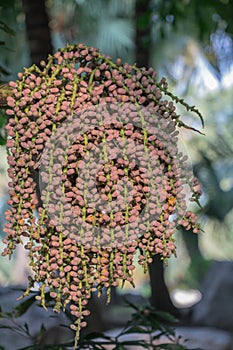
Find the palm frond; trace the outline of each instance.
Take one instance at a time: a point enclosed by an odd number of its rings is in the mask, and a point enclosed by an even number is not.
[[[111,1],[107,1],[109,5],[108,6],[108,10],[110,15],[114,16],[127,17],[132,16],[133,12],[134,12],[135,6],[136,1],[134,0],[109,0]]]
[[[133,23],[129,20],[117,18],[106,18],[99,22],[98,31],[95,41],[97,46],[102,50],[111,56],[115,56],[121,54],[121,56],[129,50],[134,48],[134,43],[133,39],[134,33]]]

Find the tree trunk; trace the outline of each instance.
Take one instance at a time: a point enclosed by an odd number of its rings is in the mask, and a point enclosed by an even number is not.
[[[181,229],[182,236],[186,247],[187,248],[188,254],[191,260],[191,262],[193,258],[197,258],[197,257],[204,260],[204,259],[199,248],[198,235],[193,233],[192,230],[186,231],[185,229]]]
[[[153,307],[160,311],[164,311],[169,313],[175,316],[175,317],[179,317],[180,315],[178,310],[173,304],[170,297],[164,278],[164,265],[159,255],[155,255],[152,262],[149,267],[150,282],[151,290],[151,297],[150,302]]]
[[[136,3],[136,10],[135,14],[136,20],[136,36],[135,40],[136,48],[136,61],[138,66],[141,67],[148,67],[149,63],[149,58],[150,36],[150,24],[149,20],[150,16],[149,11],[149,5],[150,1],[146,0],[137,0]]]
[[[25,14],[26,29],[28,40],[30,52],[31,60],[33,64],[39,65],[41,60],[47,59],[48,54],[52,54],[53,50],[51,36],[49,25],[49,19],[46,10],[45,0],[22,0],[23,7]]]
[[[148,67],[150,58],[150,40],[151,42],[150,34],[150,17],[151,15],[149,7],[150,3],[150,0],[136,0],[136,36],[135,40],[136,44],[136,62],[139,67]],[[168,312],[174,316],[178,317],[178,311],[173,304],[170,297],[164,278],[164,266],[163,262],[158,255],[154,255],[153,261],[149,267],[150,282],[151,290],[151,305],[155,307],[156,309]]]

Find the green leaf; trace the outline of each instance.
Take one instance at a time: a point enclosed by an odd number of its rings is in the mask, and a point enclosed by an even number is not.
[[[142,326],[134,326],[127,328],[128,329],[122,331],[119,336],[127,334],[135,333],[139,333],[146,334],[150,333],[150,330],[149,329]]]
[[[70,344],[66,345],[65,344],[57,345],[45,345],[43,346],[43,350],[66,350],[68,349],[67,346],[73,346],[74,344],[75,343]],[[40,350],[42,349],[41,345],[31,345],[26,347],[18,349],[16,350]],[[64,347],[65,346],[67,347]]]
[[[45,333],[46,329],[43,323],[42,322],[40,329],[40,330],[38,334],[39,339],[44,333]]]
[[[41,347],[36,345],[31,346],[32,345],[22,348],[16,350],[41,350]]]
[[[111,341],[112,339],[111,337],[103,334],[104,333],[93,332],[91,333],[90,333],[87,335],[86,335],[84,339],[86,340],[90,340],[98,338],[103,338],[103,339]]]
[[[33,295],[33,296],[20,303],[20,304],[15,307],[15,315],[13,316],[18,317],[19,317],[23,315],[31,306],[35,301],[35,296],[37,295]]]
[[[167,332],[160,332],[156,333],[156,334],[152,336],[152,340],[154,340],[158,339],[162,336],[166,335],[170,335],[171,337],[170,333],[168,334],[165,333]]]
[[[4,31],[6,33],[11,35],[15,35],[15,34],[14,30],[13,30],[2,21],[0,21],[0,30]]]
[[[0,325],[0,329],[8,329],[12,331],[14,331],[14,328],[11,326],[4,325]]]
[[[9,73],[0,63],[0,74],[9,75]]]
[[[25,322],[24,325],[24,327],[26,334],[30,336],[30,333],[28,324]]]
[[[71,342],[67,342],[59,345],[47,345],[43,346],[43,350],[66,350],[68,348],[73,347],[75,342],[73,341],[69,341]],[[41,346],[40,349],[41,350]]]
[[[46,345],[48,346],[43,346],[43,349],[46,350],[66,350],[66,348],[64,348],[64,345]]]
[[[135,310],[139,312],[140,311],[139,307],[138,307],[132,303],[127,299],[124,299],[125,303],[129,306]]]
[[[126,349],[122,344],[118,344],[111,350],[126,350]]]
[[[164,350],[185,350],[188,349],[184,346],[179,344],[171,344],[165,343],[163,344],[159,344],[159,349]]]
[[[166,321],[173,322],[177,323],[178,321],[178,319],[169,313],[162,311],[155,311],[154,313],[161,318]]]
[[[132,341],[128,340],[130,341],[123,341],[120,343],[128,346],[131,345],[139,346],[139,345],[144,347],[147,348],[151,348],[151,345],[144,340],[130,340]]]

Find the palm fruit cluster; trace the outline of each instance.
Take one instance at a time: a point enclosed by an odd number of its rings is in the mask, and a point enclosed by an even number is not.
[[[36,281],[40,287],[39,301],[46,308],[45,294],[48,290],[55,303],[54,310],[58,312],[68,307],[76,320],[72,326],[76,332],[76,342],[78,341],[80,329],[86,325],[85,317],[89,314],[87,305],[93,291],[97,290],[99,295],[106,289],[109,301],[112,287],[128,281],[133,285],[133,275],[136,257],[145,270],[155,254],[159,254],[165,262],[175,252],[174,231],[178,225],[198,233],[199,227],[195,214],[187,209],[187,192],[190,200],[197,201],[200,194],[200,187],[197,181],[188,171],[187,157],[180,152],[177,145],[180,126],[185,126],[176,113],[174,104],[163,97],[168,95],[179,103],[179,99],[170,93],[165,78],[157,82],[155,70],[123,64],[119,59],[115,62],[94,48],[78,45],[61,49],[38,67],[34,65],[18,75],[18,80],[9,84],[13,89],[13,96],[8,98],[9,116],[7,146],[9,150],[9,209],[6,213],[5,238],[6,247],[2,255],[11,255],[18,244],[23,244],[28,252],[32,274],[29,278],[28,292]],[[195,108],[181,102],[185,107],[196,112]]]

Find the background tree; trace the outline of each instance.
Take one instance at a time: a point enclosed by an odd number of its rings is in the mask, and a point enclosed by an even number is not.
[[[26,0],[22,0],[23,9],[25,14],[25,19],[26,29],[29,47],[30,52],[31,62],[39,66],[41,60],[46,59],[53,51],[50,28],[49,27],[49,20],[46,8],[45,0],[34,1]]]

